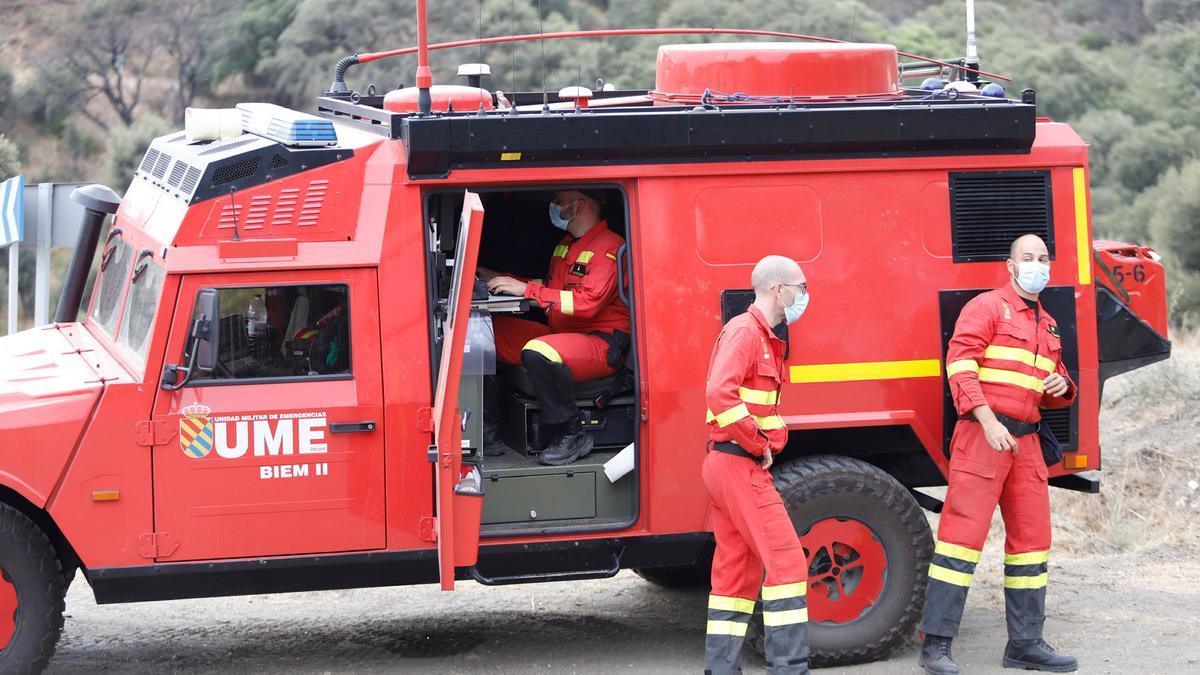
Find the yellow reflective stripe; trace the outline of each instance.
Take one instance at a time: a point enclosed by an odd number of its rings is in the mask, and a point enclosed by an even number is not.
[[[617,257],[614,253],[608,252],[604,255],[614,261],[617,261]]]
[[[535,339],[526,343],[522,350],[530,350],[538,353],[544,356],[552,362],[559,363],[563,362],[561,355],[551,346],[547,343]]]
[[[1049,551],[1036,551],[1024,553],[1005,555],[1004,563],[1008,565],[1027,565],[1048,563]]]
[[[772,405],[777,403],[778,397],[778,393],[774,391],[760,390],[743,387],[739,387],[738,392],[741,399],[747,403],[765,405]]]
[[[725,635],[743,637],[746,633],[748,624],[746,623],[731,621],[715,621],[711,620],[707,622],[707,634],[714,635]]]
[[[741,403],[727,410],[720,414],[715,414],[710,410],[707,412],[706,423],[717,421],[719,427],[725,427],[739,420],[751,416],[745,404]]]
[[[575,262],[586,264],[592,259],[594,255],[594,251],[582,251],[577,258]]]
[[[938,541],[935,547],[935,553],[938,554],[972,563],[978,563],[981,556],[981,552],[970,548],[944,542]]]
[[[1008,384],[1032,390],[1038,393],[1043,393],[1043,382],[1040,378],[1008,370],[981,367],[979,373],[980,382],[999,383]]]
[[[1045,371],[1048,375],[1056,370],[1057,364],[1052,360],[1044,356],[1036,355],[1031,351],[1021,348],[994,345],[990,345],[985,349],[984,358],[1018,361]]]
[[[755,606],[755,601],[741,598],[711,595],[709,597],[708,609],[726,611],[732,611],[747,614],[752,614]]]
[[[778,415],[765,416],[767,417],[752,416],[758,427],[763,430],[773,430],[787,427],[784,420]]]
[[[947,583],[964,587],[970,587],[973,579],[973,575],[954,571],[932,563],[929,568],[929,577],[933,579],[939,580]]]
[[[559,244],[561,245],[556,246],[553,253],[553,257],[565,258],[566,254],[568,253],[569,247],[566,245]]]
[[[794,365],[790,367],[790,383],[814,383],[896,379],[926,377],[941,377],[941,364],[939,358],[919,360],[811,365]]]
[[[1043,573],[1036,576],[1025,576],[1005,577],[1004,586],[1008,589],[1025,589],[1030,590],[1043,588],[1047,586],[1048,580],[1048,573]]]
[[[763,621],[765,626],[773,627],[803,623],[808,620],[808,613],[806,608],[781,611],[763,611]]]
[[[500,156],[501,161],[513,161],[520,160],[522,156],[522,152],[503,152]]]
[[[1076,238],[1079,285],[1090,285],[1092,281],[1091,276],[1092,255],[1090,246],[1087,195],[1087,178],[1083,168],[1073,168],[1073,175],[1076,226]]]
[[[965,359],[949,363],[946,367],[946,376],[950,377],[963,372],[973,372],[978,373],[979,367],[977,362],[972,359]]]
[[[805,596],[808,585],[804,582],[797,582],[788,584],[773,586],[763,586],[761,593],[763,601],[770,601]]]
[[[571,291],[563,290],[560,293],[560,308],[563,315],[572,316],[574,313],[573,295]]]

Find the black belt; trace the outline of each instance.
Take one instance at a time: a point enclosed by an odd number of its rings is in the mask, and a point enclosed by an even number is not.
[[[750,453],[739,446],[735,443],[728,441],[710,442],[710,451],[713,450],[731,455],[748,458],[755,461],[760,461],[760,458]]]
[[[1040,422],[1027,422],[1018,420],[999,413],[994,413],[997,420],[1015,437],[1021,437],[1039,432]],[[959,419],[967,421],[979,421],[973,416],[963,416]]]

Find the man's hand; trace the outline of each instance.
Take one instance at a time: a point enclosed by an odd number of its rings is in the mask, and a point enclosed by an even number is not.
[[[994,417],[991,421],[982,423],[985,438],[992,449],[999,452],[1010,451],[1017,455],[1019,445],[1016,440],[1006,428],[997,420]]]
[[[1018,443],[1008,430],[1001,424],[989,406],[985,405],[980,405],[970,411],[980,424],[985,434],[985,438],[992,449],[999,452],[1010,451],[1016,454],[1018,450]]]
[[[764,448],[761,463],[763,470],[769,469],[773,463],[773,456],[771,450],[768,448]]]
[[[1060,373],[1053,373],[1043,380],[1044,393],[1054,397],[1060,397],[1067,393],[1070,387],[1068,381]]]
[[[488,281],[488,288],[493,293],[503,293],[519,297],[523,297],[527,287],[527,283],[508,276],[498,275]]]
[[[476,273],[479,278],[486,282],[489,282],[500,274],[488,268],[480,266],[477,266]]]

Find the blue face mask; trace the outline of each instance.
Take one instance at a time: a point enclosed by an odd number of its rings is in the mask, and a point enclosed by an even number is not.
[[[802,293],[796,293],[792,304],[784,308],[785,318],[785,322],[790,325],[799,319],[805,311],[808,305],[810,297],[809,292]]]
[[[1047,286],[1050,276],[1050,266],[1037,261],[1023,261],[1017,264],[1018,272],[1016,279],[1018,284],[1022,289],[1031,294],[1038,294]]]
[[[562,208],[557,203],[551,202],[549,205],[549,216],[553,225],[558,228],[565,231],[567,228],[571,219],[564,218],[562,215]]]

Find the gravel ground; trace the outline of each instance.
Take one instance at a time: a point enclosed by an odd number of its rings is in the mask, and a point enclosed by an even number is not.
[[[68,595],[66,628],[50,672],[194,673],[213,672],[405,672],[606,673],[610,672],[697,673],[703,669],[704,592],[665,591],[627,571],[611,580],[489,588],[463,581],[455,593],[443,593],[432,586],[97,606],[86,583],[79,578]],[[1047,635],[1057,647],[1079,656],[1085,673],[1200,673],[1200,555],[1200,548],[1173,546],[1123,554],[1053,560]],[[1004,636],[1000,553],[989,549],[981,563],[954,653],[966,673],[997,673]],[[917,673],[915,642],[883,662],[821,672],[836,673]],[[746,672],[763,672],[761,661],[748,656]]]

